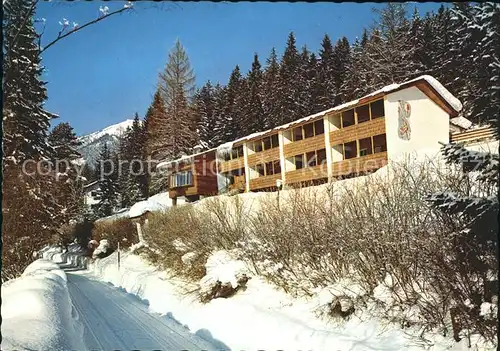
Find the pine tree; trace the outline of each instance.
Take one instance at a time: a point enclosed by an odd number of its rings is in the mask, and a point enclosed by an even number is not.
[[[118,181],[115,170],[117,166],[115,158],[111,153],[106,142],[101,151],[98,162],[95,167],[99,175],[99,194],[100,200],[98,204],[96,213],[100,217],[110,216],[112,214],[118,203],[117,195]]]
[[[4,14],[3,19],[3,118],[2,221],[2,244],[10,249],[2,251],[2,281],[12,278],[21,273],[28,264],[34,259],[33,252],[49,242],[52,235],[57,234],[57,230],[63,219],[59,214],[64,210],[52,194],[57,188],[54,171],[44,167],[44,171],[48,171],[48,175],[42,174],[28,164],[23,170],[23,162],[29,160],[38,161],[51,159],[53,151],[47,140],[50,121],[57,116],[46,111],[43,106],[47,98],[45,83],[41,79],[43,68],[38,47],[38,36],[33,26],[33,20],[36,10],[36,2],[28,0],[3,1]]]
[[[206,148],[210,148],[215,146],[213,142],[214,136],[213,130],[215,121],[214,112],[215,112],[214,89],[210,81],[207,81],[203,87],[197,91],[194,98],[197,114],[199,115],[198,120],[198,133],[201,145]]]
[[[334,106],[337,93],[336,86],[335,73],[334,50],[329,36],[326,33],[321,44],[321,48],[319,54],[319,68],[318,70],[319,76],[318,80],[321,87],[320,95],[318,99],[320,104],[319,109],[324,110]]]
[[[257,53],[255,54],[251,69],[249,72],[247,77],[249,93],[247,104],[245,107],[247,123],[247,132],[252,133],[265,130],[266,128],[266,119],[264,115],[262,100],[261,98],[262,94],[261,90],[263,81],[263,75]]]
[[[347,69],[351,62],[351,56],[350,45],[347,38],[344,37],[338,40],[333,50],[331,59],[332,63],[333,82],[334,82],[335,99],[333,100],[333,104],[326,108],[328,108],[339,105],[342,103],[348,101],[344,101],[341,90],[344,81],[348,80]]]
[[[315,54],[311,53],[309,57],[307,72],[308,72],[308,98],[309,96],[308,106],[309,114],[320,112],[322,109],[322,105],[320,100],[322,95],[322,83],[320,79],[318,59],[317,59]]]
[[[419,63],[414,61],[415,53],[415,49],[412,45],[410,34],[410,24],[406,16],[406,4],[389,3],[385,8],[378,10],[379,18],[377,22],[371,38],[367,44],[367,56],[374,78],[374,85],[372,88],[377,89],[392,83],[398,83],[412,78],[420,74],[421,71]]]
[[[300,116],[303,117],[310,115],[312,113],[311,102],[312,99],[310,95],[311,91],[311,85],[313,81],[310,70],[310,53],[306,46],[303,46],[299,58],[299,68],[297,72],[296,84],[298,85],[297,93],[296,104],[298,108]]]
[[[242,117],[243,113],[244,105],[241,103],[243,99],[242,95],[245,83],[241,74],[239,66],[237,65],[232,72],[227,86],[225,91],[224,108],[225,121],[227,122],[226,133],[229,140],[234,140],[246,134],[242,127],[244,127],[244,117]]]
[[[214,132],[213,143],[215,147],[226,142],[234,140],[233,135],[234,135],[232,127],[233,123],[231,116],[226,114],[226,100],[227,88],[217,83],[214,89]]]
[[[276,52],[273,47],[270,54],[266,62],[266,68],[263,74],[262,91],[262,96],[263,112],[265,116],[265,129],[272,128],[279,125],[280,107],[278,103],[279,99],[279,74],[280,68]]]
[[[365,29],[361,41],[356,38],[351,50],[352,54],[352,57],[346,68],[347,72],[347,79],[343,81],[341,88],[342,101],[348,102],[365,95],[371,90],[373,90],[373,75],[371,71],[367,56],[367,47],[369,40],[367,31]]]
[[[164,132],[164,126],[168,124],[167,114],[165,108],[164,100],[163,100],[158,89],[154,96],[152,104],[148,110],[147,118],[148,122],[147,127],[147,141],[146,145],[147,153],[152,159],[161,160],[165,158],[169,153],[169,148],[171,147],[170,138]]]
[[[4,160],[20,163],[25,160],[32,159],[49,158],[52,151],[47,142],[47,137],[50,121],[57,116],[44,110],[43,105],[47,97],[45,83],[40,79],[43,71],[40,54],[37,44],[38,36],[33,26],[33,19],[35,15],[35,7],[32,0],[15,0],[4,2],[4,13],[3,26],[4,30],[3,103],[3,144]]]
[[[288,35],[287,45],[280,64],[279,83],[279,98],[278,103],[280,108],[277,120],[278,125],[296,120],[302,117],[301,112],[302,112],[297,102],[300,88],[296,82],[297,77],[296,74],[298,72],[300,64],[300,58],[296,46],[296,41],[293,32]]]
[[[461,7],[457,9],[455,13],[457,21],[463,22],[466,27],[464,34],[458,44],[466,50],[461,51],[461,58],[467,68],[472,66],[474,70],[470,76],[466,77],[469,81],[469,90],[464,98],[468,106],[467,117],[472,118],[475,122],[482,123],[488,122],[498,123],[498,114],[500,103],[499,92],[500,94],[499,76],[500,64],[498,48],[500,47],[500,37],[499,33],[500,25],[500,4],[491,2],[483,2],[471,8]]]
[[[159,75],[159,92],[162,98],[164,105],[165,113],[161,119],[157,118],[152,129],[155,136],[154,138],[156,151],[166,158],[170,159],[174,159],[189,151],[197,142],[195,115],[190,105],[195,89],[195,78],[193,70],[190,65],[188,56],[178,39],[170,54],[164,71]]]
[[[74,164],[75,160],[82,157],[76,149],[80,144],[75,133],[69,123],[65,122],[59,124],[53,128],[48,137],[49,143],[54,150],[52,160],[54,167],[56,184],[53,195],[57,202],[62,207],[61,216],[61,221],[66,223],[70,220],[80,219],[83,212],[83,181],[80,177],[81,168]]]

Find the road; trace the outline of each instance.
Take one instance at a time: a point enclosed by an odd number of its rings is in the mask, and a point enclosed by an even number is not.
[[[135,297],[106,283],[98,281],[88,274],[74,273],[67,272],[69,292],[73,303],[84,326],[84,341],[88,350],[169,350],[173,351],[188,350],[221,350],[220,343],[215,340],[211,342],[191,333],[188,329],[169,317],[149,312],[146,304]]]

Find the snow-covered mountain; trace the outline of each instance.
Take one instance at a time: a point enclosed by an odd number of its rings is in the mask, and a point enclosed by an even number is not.
[[[82,159],[79,160],[79,164],[87,163],[93,167],[98,159],[100,151],[102,150],[104,143],[107,143],[110,148],[112,149],[117,147],[119,138],[125,131],[127,127],[131,127],[133,123],[133,119],[128,119],[124,121],[107,127],[99,131],[78,137],[78,140],[82,143],[78,150],[82,155]]]

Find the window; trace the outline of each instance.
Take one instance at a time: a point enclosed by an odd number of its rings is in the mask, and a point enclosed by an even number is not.
[[[354,113],[354,109],[352,109],[342,113],[342,127],[344,128],[355,124]]]
[[[293,129],[293,141],[299,141],[303,139],[302,134],[302,127],[298,127]]]
[[[281,173],[281,168],[280,161],[278,160],[274,161],[273,160],[274,174],[278,174]]]
[[[237,169],[229,172],[231,176],[243,176],[245,173],[245,168],[239,168],[241,169]]]
[[[370,104],[371,112],[371,118],[373,119],[386,116],[385,115],[384,106],[384,100],[382,99],[380,99]]]
[[[231,152],[231,159],[235,159],[238,158],[238,150],[236,149],[232,149]]]
[[[345,143],[344,146],[344,159],[348,159],[352,158],[357,157],[357,148],[356,141],[351,141],[353,142]]]
[[[359,146],[360,152],[359,150],[360,156],[363,156],[372,154],[372,141],[370,136],[369,138],[367,138],[359,140]]]
[[[297,170],[298,169],[302,169],[304,166],[304,155],[302,154],[300,155],[298,155],[294,156],[294,162]]]
[[[326,164],[326,149],[321,149],[316,151],[317,157],[317,165]]]
[[[272,148],[272,144],[271,139],[270,137],[267,137],[263,139],[263,150],[268,150]]]
[[[373,139],[374,151],[375,153],[388,151],[387,150],[386,138],[386,134],[379,134],[381,135],[374,136]]]
[[[255,169],[259,174],[260,176],[264,176],[265,174],[265,169],[263,164],[257,164]]]
[[[309,138],[314,136],[314,127],[313,123],[308,123],[303,126],[304,132],[304,138]]]
[[[185,172],[177,173],[171,176],[171,186],[172,188],[177,187],[188,186],[192,185],[193,178],[192,173],[191,171],[187,171]]]
[[[339,114],[335,114],[329,118],[330,122],[333,126],[334,128],[332,129],[336,130],[341,128],[341,115]]]
[[[231,153],[227,152],[224,152],[223,156],[222,154],[222,157],[224,161],[228,161],[231,160]]]
[[[357,107],[356,106],[357,120],[357,124],[362,123],[370,120],[370,117],[369,104]]]
[[[279,147],[279,145],[278,134],[274,134],[270,137],[271,139],[271,143],[273,148],[278,147]]]
[[[319,135],[324,134],[324,123],[323,119],[319,120],[314,122],[315,135]]]
[[[260,141],[255,141],[254,144],[254,151],[257,152],[261,152],[263,150],[262,145],[262,140],[258,140]]]
[[[265,164],[266,175],[272,175],[274,174],[274,170],[273,163],[271,162],[269,162]]]
[[[316,158],[316,153],[317,152],[314,151],[306,153],[306,158],[307,166],[309,167],[313,167],[317,165]]]

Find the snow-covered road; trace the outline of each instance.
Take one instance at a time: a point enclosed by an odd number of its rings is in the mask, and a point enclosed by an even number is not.
[[[88,350],[131,350],[135,349],[146,350],[220,350],[221,343],[215,339],[211,342],[191,333],[188,329],[171,317],[150,313],[146,303],[129,294],[124,291],[102,282],[95,280],[91,275],[79,272],[67,272],[69,292],[73,303],[84,326],[84,341]]]

